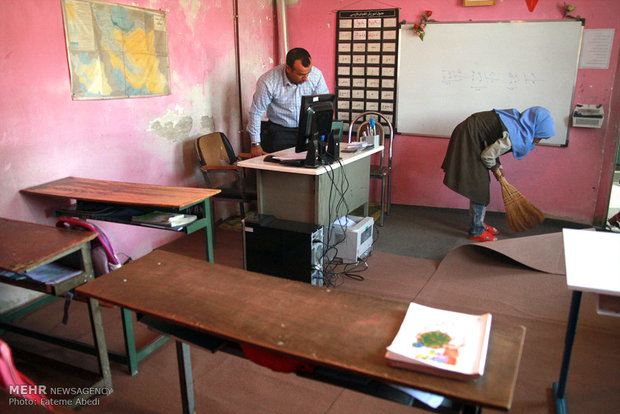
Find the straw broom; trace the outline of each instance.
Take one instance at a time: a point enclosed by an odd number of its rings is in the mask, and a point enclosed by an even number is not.
[[[501,186],[502,195],[505,207],[507,223],[511,231],[518,233],[523,232],[536,226],[544,220],[544,216],[542,212],[528,200],[527,200],[519,190],[508,182],[499,168],[494,173]]]

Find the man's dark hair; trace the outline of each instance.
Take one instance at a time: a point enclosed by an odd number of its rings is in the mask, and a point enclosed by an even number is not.
[[[292,69],[296,60],[301,60],[301,64],[305,67],[310,66],[311,62],[311,57],[308,51],[302,48],[293,48],[287,53],[286,58],[286,65]]]

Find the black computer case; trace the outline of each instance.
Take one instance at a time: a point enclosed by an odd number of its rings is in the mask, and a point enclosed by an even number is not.
[[[319,286],[323,286],[323,227],[314,224],[278,219],[272,216],[252,215],[243,220],[244,266],[246,270],[262,273],[287,279],[300,281]]]

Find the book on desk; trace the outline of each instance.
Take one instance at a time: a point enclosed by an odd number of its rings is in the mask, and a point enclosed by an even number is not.
[[[196,220],[198,216],[177,213],[157,211],[153,211],[148,213],[132,217],[131,220],[134,223],[172,228],[175,227],[180,227],[188,224]]]
[[[490,313],[474,315],[444,310],[411,303],[399,330],[391,345],[387,347],[385,358],[389,365],[462,380],[472,379],[483,375],[488,347],[492,317]]]
[[[83,272],[81,269],[75,269],[58,262],[53,262],[38,267],[32,270],[21,273],[12,273],[14,272],[0,270],[0,275],[17,280],[22,280],[27,279],[46,284],[56,284],[79,275]]]

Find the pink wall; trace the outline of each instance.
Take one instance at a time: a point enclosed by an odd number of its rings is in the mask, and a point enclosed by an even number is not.
[[[574,103],[602,103],[607,114],[603,129],[575,128],[570,130],[568,147],[539,147],[524,159],[518,161],[509,156],[502,157],[508,179],[549,216],[587,223],[592,223],[606,214],[610,187],[612,163],[604,156],[606,151],[614,160],[620,114],[618,110],[620,91],[612,90],[618,67],[618,45],[620,41],[620,3],[616,0],[573,0],[569,2],[576,6],[574,13],[587,19],[585,29],[615,28],[615,37],[609,70],[579,69]],[[496,6],[462,7],[462,0],[421,0],[415,1],[395,0],[390,2],[337,0],[325,1],[298,0],[288,6],[289,47],[306,47],[312,55],[314,64],[323,70],[330,90],[335,90],[336,9],[358,10],[400,7],[400,21],[417,22],[424,10],[433,10],[432,17],[439,21],[498,20],[549,20],[562,18],[562,1],[540,1],[533,12],[528,11],[525,0],[497,0]],[[452,192],[442,184],[443,173],[440,167],[448,143],[448,139],[414,136],[396,136],[392,201],[397,204],[461,208],[467,208],[468,200]],[[490,210],[504,211],[498,184],[493,182]]]
[[[241,106],[238,101],[235,70],[233,0],[120,0],[116,2],[167,11],[172,94],[164,97],[94,101],[71,101],[71,96],[60,0],[4,0],[0,11],[0,86],[4,97],[0,103],[0,216],[53,224],[50,211],[58,202],[19,194],[20,189],[70,175],[102,179],[173,185],[200,186],[204,185],[197,171],[191,141],[198,136],[218,129],[225,132],[237,148],[241,148],[241,124],[245,124],[256,78],[277,62],[275,2],[239,0],[241,76]],[[587,19],[586,28],[616,28],[616,36],[609,70],[579,70],[575,102],[604,104],[607,118],[603,129],[571,129],[568,148],[540,147],[522,161],[504,160],[511,181],[550,216],[592,223],[607,202],[618,127],[619,88],[611,89],[617,76],[620,3],[614,0],[574,0],[576,12]],[[288,0],[287,10],[289,47],[304,46],[313,54],[315,64],[324,71],[330,88],[334,90],[336,9],[401,7],[400,20],[416,21],[424,10],[432,9],[434,18],[444,21],[527,19],[559,19],[561,1],[541,1],[533,13],[528,12],[524,0],[498,0],[496,6],[462,8],[460,0],[432,0],[379,2],[368,0]],[[397,136],[393,198],[394,203],[464,209],[468,202],[443,186],[440,165],[447,143],[447,139],[410,136]],[[176,235],[166,232],[102,223],[117,249],[137,258]],[[503,210],[498,188],[495,183],[490,209]]]
[[[89,101],[72,101],[61,5],[60,0],[3,0],[0,9],[0,86],[3,96],[0,106],[0,216],[51,224],[55,222],[50,210],[60,201],[21,195],[20,189],[68,176],[169,185],[203,186],[203,179],[197,171],[192,139],[216,130],[224,131],[235,145],[239,146],[240,116],[235,64],[233,1],[216,0],[114,0],[119,3],[166,11],[171,85],[171,95],[162,97]],[[240,1],[241,53],[244,62],[242,96],[247,111],[256,78],[272,64],[270,58],[273,54],[273,4],[263,1],[250,2]],[[104,223],[100,223],[117,250],[137,258],[177,235],[175,233]]]

